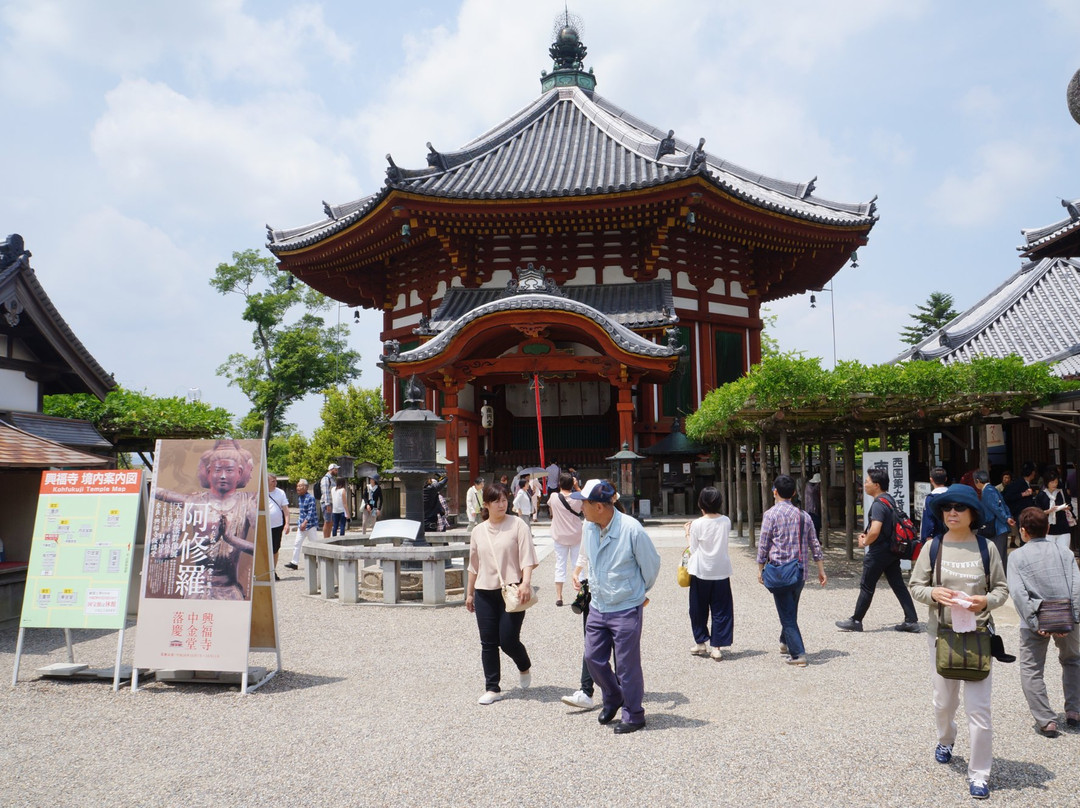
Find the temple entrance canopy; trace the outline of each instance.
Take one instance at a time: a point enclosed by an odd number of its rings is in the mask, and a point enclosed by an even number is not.
[[[443,436],[452,477],[496,471],[489,458],[537,440],[513,429],[528,393],[540,383],[540,413],[567,420],[594,419],[597,457],[610,456],[626,441],[636,452],[664,438],[714,387],[739,378],[761,359],[761,304],[824,287],[866,242],[877,217],[875,202],[841,203],[816,196],[816,178],[801,183],[770,178],[705,151],[705,138],[681,139],[671,129],[652,126],[595,93],[597,78],[584,65],[586,50],[573,27],[560,23],[550,52],[554,70],[542,74],[539,98],[455,151],[441,151],[429,142],[426,167],[405,168],[389,157],[385,185],[375,193],[341,205],[323,204],[323,219],[301,227],[269,230],[269,246],[282,269],[344,304],[383,311],[384,397],[392,413],[402,406],[399,379],[416,374],[433,392],[427,405],[450,420]],[[481,409],[487,405],[498,411],[494,429],[482,426]],[[567,431],[568,446],[586,446]]]
[[[397,377],[417,376],[429,386],[455,397],[469,385],[495,404],[495,420],[522,420],[522,430],[502,430],[504,441],[496,434],[484,454],[500,451],[507,465],[520,458],[528,466],[531,451],[539,448],[536,440],[529,440],[538,405],[542,418],[575,418],[574,429],[558,424],[548,434],[548,445],[555,451],[575,450],[578,455],[609,451],[609,441],[633,441],[633,392],[642,382],[666,383],[685,349],[679,343],[669,306],[670,292],[666,283],[561,290],[531,263],[502,290],[451,289],[432,318],[424,318],[415,333],[430,339],[406,352],[395,339],[385,342],[381,365]],[[659,343],[621,324],[615,310],[620,297],[635,310],[621,313],[623,320],[629,317],[640,330],[666,339]],[[618,415],[614,424],[609,416],[613,402]],[[582,419],[593,428],[581,430]]]

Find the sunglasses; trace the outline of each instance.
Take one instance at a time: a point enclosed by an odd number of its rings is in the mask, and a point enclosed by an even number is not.
[[[949,511],[962,512],[969,510],[970,506],[959,503],[946,503],[941,506],[942,513]]]

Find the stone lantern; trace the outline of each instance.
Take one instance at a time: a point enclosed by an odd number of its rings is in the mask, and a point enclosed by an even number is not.
[[[415,539],[404,539],[403,545],[425,545],[423,489],[427,480],[442,473],[436,459],[436,427],[446,422],[429,409],[424,408],[424,388],[413,375],[408,381],[405,392],[405,406],[390,419],[393,429],[393,467],[385,473],[400,477],[405,493],[405,518],[420,523]]]
[[[644,457],[631,450],[628,443],[622,443],[622,450],[607,458],[610,463],[610,479],[618,492],[628,514],[635,514],[638,485],[638,470],[637,465]]]

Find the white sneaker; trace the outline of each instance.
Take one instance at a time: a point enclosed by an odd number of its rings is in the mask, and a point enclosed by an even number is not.
[[[690,648],[690,653],[693,655],[704,656],[708,655],[708,651],[706,645],[702,643],[697,643]]]
[[[489,705],[503,698],[504,694],[502,692],[486,691],[478,700],[478,704],[483,705]]]
[[[710,657],[714,660],[718,660],[718,661],[722,659],[722,653],[720,648],[716,647],[712,647],[709,653]]]
[[[561,697],[561,701],[569,706],[575,707],[580,709],[587,710],[593,709],[596,706],[592,698],[581,690],[578,690],[572,695]]]
[[[520,682],[520,687],[523,689],[528,689],[531,685],[531,671],[519,672]]]

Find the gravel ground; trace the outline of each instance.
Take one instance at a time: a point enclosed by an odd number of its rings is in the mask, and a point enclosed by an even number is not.
[[[0,688],[0,803],[15,806],[331,806],[520,804],[601,806],[684,805],[699,800],[722,805],[948,806],[970,804],[965,781],[967,734],[963,713],[953,764],[935,764],[926,636],[892,631],[902,612],[882,581],[862,635],[838,632],[832,621],[851,615],[861,566],[836,549],[827,553],[828,588],[807,585],[800,615],[811,666],[798,670],[782,664],[777,642],[779,626],[770,595],[759,585],[747,540],[733,540],[735,643],[720,662],[692,656],[686,592],[673,582],[683,540],[680,525],[649,527],[663,558],[661,574],[646,611],[643,644],[647,730],[621,737],[596,723],[597,713],[568,709],[558,698],[577,689],[582,641],[581,618],[554,605],[553,562],[546,525],[538,528],[540,602],[526,617],[522,635],[533,661],[533,688],[520,691],[513,665],[503,656],[505,700],[483,708],[475,703],[484,688],[475,621],[461,606],[433,609],[340,604],[302,595],[302,575],[287,571],[277,589],[284,671],[252,695],[240,696],[234,686],[149,683],[138,692],[111,690],[111,683],[37,679],[36,667],[66,659],[60,630],[28,630],[18,686]],[[1069,730],[1054,740],[1037,735],[1020,689],[1017,665],[994,666],[995,755],[991,800],[998,805],[1077,805],[1080,732]],[[116,633],[75,631],[76,660],[98,668],[113,664]],[[17,626],[0,629],[0,675],[11,676]],[[1017,616],[1007,607],[996,614],[1007,648],[1017,650]],[[1059,664],[1054,657],[1046,664],[1052,704],[1062,706]],[[125,661],[130,662],[135,632],[129,629]]]

